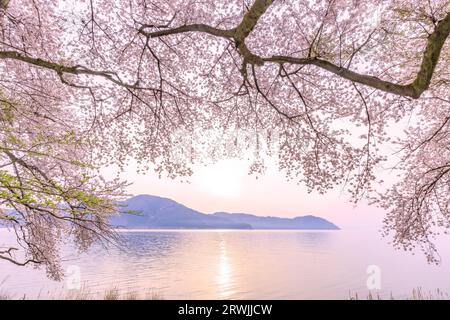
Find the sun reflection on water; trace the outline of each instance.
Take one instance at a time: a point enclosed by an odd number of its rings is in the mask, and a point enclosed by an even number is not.
[[[232,264],[230,260],[229,253],[227,247],[226,240],[221,237],[219,245],[219,252],[217,270],[217,274],[216,281],[220,297],[220,298],[225,299],[230,298],[234,292],[232,289]]]

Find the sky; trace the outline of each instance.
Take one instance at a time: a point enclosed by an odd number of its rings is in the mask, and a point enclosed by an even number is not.
[[[187,183],[181,180],[164,177],[159,178],[157,173],[150,170],[144,174],[137,174],[136,164],[131,163],[120,176],[125,180],[132,183],[127,190],[130,195],[147,194],[170,198],[186,206],[204,213],[213,213],[218,211],[237,212],[242,212],[260,215],[269,215],[283,217],[294,217],[310,214],[322,217],[329,220],[342,228],[381,228],[384,211],[380,209],[362,202],[356,206],[349,201],[349,195],[342,192],[339,186],[324,195],[314,192],[308,193],[304,186],[293,181],[287,181],[283,173],[278,170],[275,164],[269,165],[267,170],[263,176],[248,175],[249,164],[246,160],[232,159],[205,166],[199,165],[194,167],[194,172]],[[378,11],[373,14],[374,24],[380,18],[381,6],[378,6]],[[117,169],[108,168],[106,176],[115,177]]]
[[[293,181],[287,181],[283,173],[279,171],[274,164],[269,165],[264,175],[258,176],[248,174],[249,163],[245,160],[235,159],[227,159],[208,165],[198,165],[194,168],[194,172],[187,182],[182,179],[161,178],[151,170],[143,174],[137,174],[135,165],[131,164],[122,172],[121,177],[131,183],[127,190],[130,195],[147,194],[170,198],[186,206],[204,213],[211,213],[220,211],[249,213],[259,215],[269,215],[283,217],[292,217],[310,214],[322,217],[336,224],[343,229],[356,228],[380,228],[385,211],[362,202],[356,206],[349,201],[349,196],[338,187],[324,195],[320,195],[316,192],[308,193],[304,186]],[[110,176],[118,172],[110,167],[109,172]]]

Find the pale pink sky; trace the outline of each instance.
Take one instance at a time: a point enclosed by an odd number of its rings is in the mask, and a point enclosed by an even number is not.
[[[137,174],[134,166],[130,165],[121,176],[133,184],[127,189],[131,195],[148,194],[167,197],[196,210],[206,213],[211,213],[219,211],[252,213],[258,215],[270,215],[284,217],[292,217],[310,214],[319,216],[329,220],[343,228],[357,228],[380,227],[384,213],[381,209],[361,203],[356,207],[349,202],[349,196],[341,191],[339,187],[324,195],[313,193],[308,194],[305,187],[294,182],[288,182],[282,173],[280,173],[274,165],[269,166],[265,174],[257,178],[253,175],[248,175],[248,163],[244,160],[234,159],[230,160],[223,160],[211,165],[194,167],[194,175],[189,178],[190,182],[183,182],[179,179],[159,178],[153,171],[149,171],[145,174]],[[107,171],[111,175],[115,170],[111,170]]]
[[[280,172],[274,162],[266,158],[267,170],[263,176],[248,175],[250,161],[237,159],[222,160],[214,164],[204,166],[200,165],[193,167],[194,174],[189,178],[189,182],[182,182],[181,179],[160,178],[152,169],[145,174],[137,174],[136,170],[137,166],[132,161],[120,177],[133,184],[128,188],[129,195],[150,194],[170,198],[193,209],[206,213],[211,213],[219,211],[249,213],[259,215],[269,215],[283,217],[292,217],[310,214],[322,217],[329,220],[344,229],[357,228],[381,228],[385,211],[374,206],[370,206],[363,201],[356,206],[349,201],[351,197],[338,186],[324,195],[314,192],[309,194],[304,185],[298,184],[294,181],[287,181],[284,173]],[[398,160],[393,147],[387,143],[378,145],[380,151],[390,159],[382,167],[387,168],[394,165]],[[389,132],[390,136],[404,137],[403,130],[414,117],[390,125]],[[377,180],[382,179],[387,185],[397,181],[395,175],[387,169],[378,168],[375,172]],[[108,168],[106,175],[112,177],[116,175],[117,169]],[[252,153],[248,152],[247,156],[242,156],[243,159],[252,157]],[[344,123],[347,127],[352,124]]]

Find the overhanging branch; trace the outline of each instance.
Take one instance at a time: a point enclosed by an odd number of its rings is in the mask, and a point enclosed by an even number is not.
[[[283,64],[285,63],[301,65],[312,65],[328,71],[345,79],[368,86],[386,92],[416,99],[420,97],[424,91],[428,89],[436,66],[440,58],[441,51],[450,32],[450,11],[442,20],[437,23],[434,31],[428,38],[426,47],[424,51],[420,69],[414,81],[409,84],[405,85],[383,80],[377,77],[354,72],[347,68],[339,66],[328,61],[317,58],[299,58],[288,56],[274,56],[265,58],[252,53],[245,44],[246,37],[251,33],[261,16],[273,2],[273,0],[256,0],[244,16],[242,20],[236,28],[226,30],[214,28],[203,24],[194,24],[160,31],[150,32],[140,32],[148,37],[156,37],[167,36],[187,32],[205,32],[213,35],[230,39],[234,39],[238,51],[244,59],[244,64],[261,65],[267,62],[271,62]]]
[[[88,75],[101,77],[106,79],[120,86],[125,87],[129,89],[148,89],[152,90],[154,89],[139,87],[138,85],[134,84],[127,83],[121,80],[118,75],[113,72],[107,71],[101,71],[90,69],[80,65],[72,66],[65,66],[65,65],[38,58],[31,57],[23,54],[16,51],[0,51],[0,59],[8,59],[20,61],[39,67],[50,70],[55,71],[60,77],[64,74],[83,75]]]
[[[183,33],[190,32],[202,32],[210,34],[219,37],[230,38],[233,36],[234,30],[227,30],[215,28],[204,24],[194,24],[190,25],[186,25],[174,28],[157,31],[151,32],[144,31],[148,26],[140,27],[139,32],[147,37],[154,38]]]
[[[314,65],[337,75],[348,80],[375,88],[385,92],[392,93],[397,95],[410,97],[415,99],[419,98],[424,91],[428,89],[443,46],[450,33],[450,13],[447,13],[446,17],[437,24],[435,30],[428,38],[426,47],[423,56],[420,69],[415,79],[412,83],[405,85],[398,84],[383,80],[377,77],[365,75],[351,71],[350,69],[338,66],[328,61],[317,58],[298,58],[286,56],[273,56],[269,58],[263,58],[263,62],[269,62],[286,63],[302,65]]]

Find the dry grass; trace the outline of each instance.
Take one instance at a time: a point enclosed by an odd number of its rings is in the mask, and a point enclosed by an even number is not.
[[[116,287],[105,291],[104,295],[104,299],[102,300],[119,300],[120,296],[119,289]]]
[[[78,290],[71,290],[64,295],[61,299],[57,299],[60,300],[91,300],[92,295],[89,289],[88,289],[83,286]]]
[[[164,300],[163,296],[159,293],[155,292],[147,292],[142,298],[137,291],[126,292],[125,294],[121,295],[118,286],[104,291],[104,293],[99,295],[92,294],[89,290],[83,287],[79,290],[72,290],[58,297],[49,298],[52,300],[142,300]],[[412,290],[412,294],[405,299],[408,300],[450,300],[450,295],[446,292],[440,289],[426,292],[420,287],[419,287]],[[375,294],[370,292],[365,296],[361,296],[357,293],[349,294],[349,300],[384,300],[378,293]],[[25,296],[18,298],[7,294],[0,290],[0,300],[25,300],[30,298]],[[395,300],[395,297],[391,293],[388,299],[391,300]]]
[[[104,296],[104,300],[139,300],[142,298],[141,297],[138,292],[134,291],[128,292],[122,295],[120,294],[120,290],[116,287],[113,288],[108,290],[106,290]],[[160,294],[155,292],[152,292],[145,294],[142,299],[144,300],[163,300],[163,296]]]
[[[10,296],[2,291],[0,291],[0,300],[11,300],[11,296]],[[0,282],[0,286],[4,284],[5,280],[4,280]]]
[[[125,300],[139,300],[139,294],[137,292],[133,291],[134,292],[128,292],[125,296]]]
[[[142,300],[163,300],[163,296],[159,293],[153,292],[149,292],[145,294],[141,297],[137,291],[133,291],[127,292],[121,295],[120,291],[118,287],[114,287],[106,290],[102,293],[92,293],[88,288],[82,287],[81,289],[75,290],[71,290],[60,294],[52,295],[44,299],[53,300]],[[24,296],[18,298],[12,295],[10,295],[0,290],[0,300],[26,300],[28,299],[33,300],[37,299],[38,300],[42,298],[40,293],[36,298]]]
[[[424,292],[424,291],[420,286],[412,290],[412,294],[405,299],[401,300],[450,300],[449,294],[445,292],[440,289],[437,289],[433,291]],[[384,300],[378,293],[376,295],[370,292],[366,297],[359,297],[358,293],[352,294],[350,292],[349,299],[352,300]],[[395,300],[395,299],[391,292],[389,299],[390,300]]]
[[[0,300],[9,300],[12,298],[6,294],[2,293],[0,293]]]
[[[418,287],[417,289],[414,289],[412,295],[410,299],[413,300],[450,300],[450,297],[448,293],[443,291],[439,289],[437,289],[433,291],[427,292],[423,292],[422,288]]]
[[[161,294],[154,292],[151,293],[146,295],[145,300],[163,300],[163,296]]]

